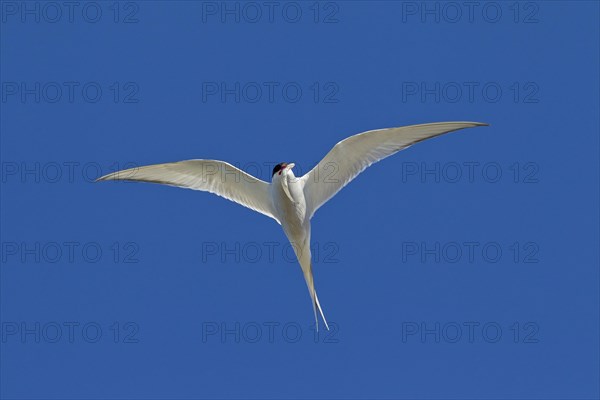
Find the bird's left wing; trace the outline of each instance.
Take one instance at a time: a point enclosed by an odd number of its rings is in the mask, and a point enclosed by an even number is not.
[[[301,178],[304,183],[304,192],[307,204],[307,212],[310,219],[318,209],[346,185],[369,166],[418,142],[447,133],[461,129],[479,126],[486,126],[487,124],[475,122],[442,122],[368,131],[352,136],[336,144],[333,148],[314,168]]]
[[[115,180],[120,180],[156,183],[209,192],[223,197],[274,219],[278,222],[271,197],[268,183],[254,177],[226,162],[214,160],[203,160],[197,159],[170,163],[151,165],[119,171],[100,177],[96,181]]]

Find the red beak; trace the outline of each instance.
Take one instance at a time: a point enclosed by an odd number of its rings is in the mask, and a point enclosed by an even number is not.
[[[278,175],[281,175],[282,171],[287,167],[287,163],[282,163],[282,167],[278,173]]]

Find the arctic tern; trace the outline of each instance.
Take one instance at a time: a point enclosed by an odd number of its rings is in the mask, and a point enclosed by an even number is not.
[[[150,182],[209,192],[223,197],[274,219],[283,229],[295,252],[309,290],[317,329],[319,320],[317,309],[327,329],[329,328],[314,287],[310,246],[311,232],[311,220],[317,210],[370,165],[390,156],[418,142],[460,129],[488,125],[480,122],[441,122],[367,131],[347,138],[337,143],[327,155],[311,170],[300,178],[293,174],[294,163],[280,163],[273,168],[271,184],[254,177],[228,163],[222,161],[199,159],[146,166],[119,171],[100,177],[96,181],[119,180]]]

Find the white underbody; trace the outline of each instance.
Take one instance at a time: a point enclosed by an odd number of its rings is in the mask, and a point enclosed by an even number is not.
[[[294,250],[303,272],[313,304],[314,313],[316,319],[318,310],[327,328],[327,323],[314,288],[310,245],[311,233],[310,217],[307,211],[307,202],[305,196],[304,187],[305,181],[295,176],[292,170],[294,165],[290,164],[274,175],[271,187],[271,196],[276,216]]]

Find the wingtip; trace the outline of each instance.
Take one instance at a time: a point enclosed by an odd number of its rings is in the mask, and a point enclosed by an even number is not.
[[[119,174],[122,174],[129,170],[124,170],[126,171],[119,171],[104,175],[97,178],[94,182],[106,181],[113,180],[121,180],[119,176]]]
[[[94,183],[98,182],[103,181],[109,180],[110,175],[106,175],[99,177],[94,180]]]

